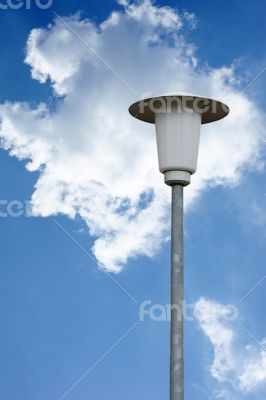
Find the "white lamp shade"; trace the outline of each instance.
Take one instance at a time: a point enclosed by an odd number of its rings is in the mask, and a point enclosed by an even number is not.
[[[217,121],[227,116],[229,112],[228,106],[217,100],[209,99],[204,97],[186,93],[177,93],[147,98],[132,104],[129,109],[131,115],[140,120],[157,125],[156,126],[157,146],[159,162],[159,169],[164,175],[165,183],[169,185],[178,184],[186,185],[190,183],[191,175],[196,172],[199,147],[200,133],[201,124]]]
[[[176,107],[174,110],[173,107],[170,114],[169,112],[155,114],[155,120],[159,166],[160,171],[164,173],[167,171],[186,171],[192,174],[196,172],[199,147],[201,120],[201,115],[192,109],[186,110],[181,110]]]

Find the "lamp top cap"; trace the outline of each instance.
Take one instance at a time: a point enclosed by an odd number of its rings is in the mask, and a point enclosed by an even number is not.
[[[177,107],[183,110],[186,109],[191,109],[202,115],[202,124],[213,122],[221,119],[227,116],[230,111],[228,106],[220,101],[188,93],[173,93],[165,94],[140,100],[131,105],[129,109],[130,114],[134,117],[145,122],[155,123],[155,113],[170,113],[173,107]]]

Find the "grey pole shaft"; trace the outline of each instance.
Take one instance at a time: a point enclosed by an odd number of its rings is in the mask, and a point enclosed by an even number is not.
[[[183,344],[183,309],[184,287],[183,258],[183,186],[179,184],[174,184],[172,187],[172,216],[171,239],[171,321],[171,342],[170,365],[170,400],[184,400],[184,367]]]

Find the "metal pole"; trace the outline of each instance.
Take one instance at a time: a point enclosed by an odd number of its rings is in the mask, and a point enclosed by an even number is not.
[[[184,367],[183,344],[183,307],[184,289],[183,256],[183,186],[179,184],[174,184],[172,187],[172,216],[171,239],[171,343],[170,366],[170,400],[184,400]]]

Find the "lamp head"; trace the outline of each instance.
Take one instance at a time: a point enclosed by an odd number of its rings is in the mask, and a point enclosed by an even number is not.
[[[143,121],[155,124],[156,130],[157,146],[160,172],[164,174],[166,184],[171,185],[178,183],[185,186],[189,184],[191,176],[196,171],[198,155],[201,124],[213,122],[221,119],[228,115],[229,109],[226,105],[219,101],[190,94],[181,93],[158,96],[141,100],[131,105],[129,109],[130,114],[136,118]]]

